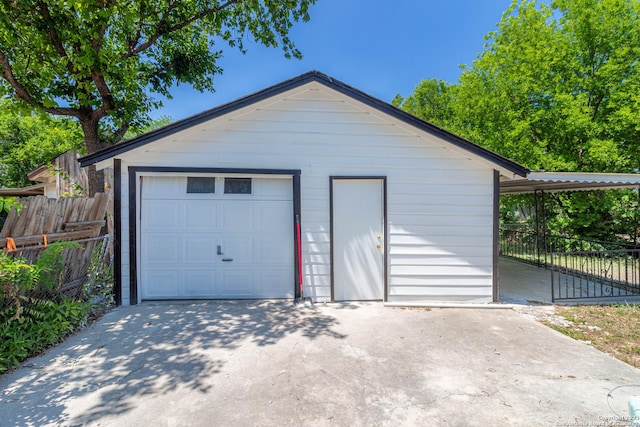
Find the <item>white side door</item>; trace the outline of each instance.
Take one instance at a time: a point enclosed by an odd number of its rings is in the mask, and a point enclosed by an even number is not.
[[[384,181],[380,179],[350,179],[333,178],[332,183],[332,211],[333,223],[332,228],[334,301],[353,301],[382,300],[384,295],[384,240],[385,236],[384,221]]]

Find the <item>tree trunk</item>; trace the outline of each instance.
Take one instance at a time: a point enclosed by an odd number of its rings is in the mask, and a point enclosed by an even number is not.
[[[88,188],[86,190],[86,194],[91,197],[100,192],[104,192],[104,183],[105,185],[104,176],[104,170],[96,170],[96,165],[91,165],[87,167]]]
[[[92,114],[88,114],[80,119],[79,118],[85,139],[85,145],[87,150],[87,154],[92,154],[107,146],[104,142],[99,139],[98,126],[99,120],[95,119]],[[87,196],[93,196],[95,193],[104,192],[104,172],[96,170],[95,164],[87,167],[88,187],[86,190]]]

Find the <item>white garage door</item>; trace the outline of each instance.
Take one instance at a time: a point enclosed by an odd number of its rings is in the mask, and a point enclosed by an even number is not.
[[[141,183],[141,207],[140,290],[142,299],[241,298],[292,298],[294,287],[294,256],[292,190],[292,178],[172,176],[144,176]]]

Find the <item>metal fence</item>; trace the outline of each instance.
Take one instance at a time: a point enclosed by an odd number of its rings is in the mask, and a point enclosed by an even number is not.
[[[599,299],[633,297],[640,296],[640,249],[619,249],[613,250],[555,252],[550,253],[550,265],[552,280],[552,301],[579,299]]]
[[[90,268],[93,262],[100,264],[101,268],[111,268],[113,261],[112,234],[72,241],[76,244],[61,251],[58,264],[59,269],[55,278],[56,285],[47,287],[37,286],[32,290],[27,292],[27,296],[45,299],[76,298],[82,297],[84,286],[87,282]],[[45,249],[43,245],[34,247],[20,248],[9,253],[10,256],[23,259],[29,264],[35,263]],[[0,308],[11,304],[11,299],[5,298],[0,304]]]
[[[592,240],[556,235],[541,235],[534,230],[520,226],[518,227],[510,226],[500,228],[500,256],[502,256],[537,265],[538,267],[549,268],[552,262],[550,253],[569,252],[579,252],[624,251],[640,249],[640,245],[629,243],[610,242],[597,240]]]
[[[521,261],[534,264],[540,266],[546,265],[545,259],[542,255],[544,252],[544,242],[534,230],[509,228],[500,228],[500,256],[512,258]]]

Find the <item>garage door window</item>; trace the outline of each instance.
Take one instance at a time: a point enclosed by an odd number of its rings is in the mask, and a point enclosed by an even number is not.
[[[215,193],[215,178],[203,177],[187,177],[187,193]]]
[[[225,178],[224,185],[224,194],[252,194],[252,182],[251,178]]]

